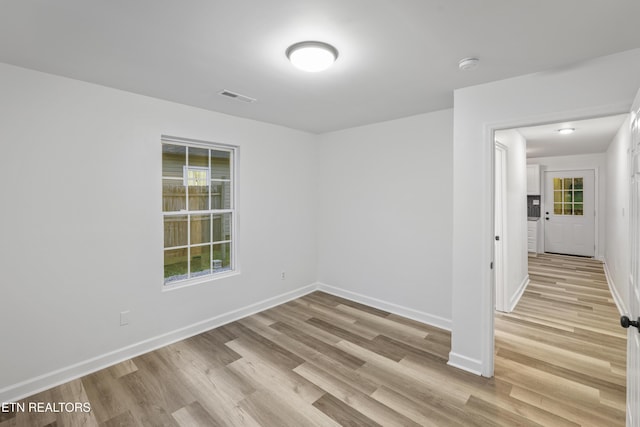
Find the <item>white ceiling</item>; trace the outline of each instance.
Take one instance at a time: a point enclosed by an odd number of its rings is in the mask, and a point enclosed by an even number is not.
[[[517,130],[526,140],[526,149],[528,158],[600,153],[605,152],[626,118],[627,114],[584,120],[563,122],[530,127],[518,128]],[[561,135],[557,131],[562,128],[574,128],[575,132],[568,135]]]
[[[2,0],[0,19],[0,61],[172,101],[318,133],[453,107],[453,89],[568,65],[586,59],[640,47],[637,30],[640,2],[636,0],[538,0],[534,1],[490,0],[169,0]],[[290,66],[283,52],[292,43],[306,40],[321,40],[333,44],[341,52],[338,61],[325,73],[306,74]],[[457,61],[470,55],[481,58],[480,68],[472,72],[459,72]],[[224,88],[257,99],[255,103],[239,102],[216,95]]]

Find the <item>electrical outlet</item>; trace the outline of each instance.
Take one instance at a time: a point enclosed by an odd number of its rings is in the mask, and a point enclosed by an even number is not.
[[[286,275],[285,271],[281,271],[281,280],[285,280],[286,279]]]
[[[128,310],[124,311],[123,310],[120,314],[120,326],[125,326],[129,324],[129,317],[130,311]]]

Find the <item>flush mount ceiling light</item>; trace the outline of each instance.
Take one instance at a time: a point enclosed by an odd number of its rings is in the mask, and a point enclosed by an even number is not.
[[[558,130],[557,132],[562,135],[567,135],[571,134],[575,132],[575,128],[571,128],[568,127],[559,129]]]
[[[472,70],[477,68],[479,64],[479,59],[474,57],[469,57],[467,58],[461,59],[459,62],[459,69],[463,71],[465,71]]]
[[[334,63],[338,56],[338,52],[336,48],[324,42],[312,41],[306,41],[292,44],[286,51],[286,56],[296,68],[300,69],[307,72],[317,72],[325,70]]]

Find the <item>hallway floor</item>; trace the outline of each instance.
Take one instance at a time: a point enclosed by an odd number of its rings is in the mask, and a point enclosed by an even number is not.
[[[495,378],[514,384],[508,394],[513,398],[553,413],[568,423],[599,426],[623,426],[625,422],[626,331],[619,326],[619,314],[608,287],[602,263],[592,259],[550,254],[529,255],[530,283],[514,311],[508,314],[498,313],[495,320],[496,339]]]

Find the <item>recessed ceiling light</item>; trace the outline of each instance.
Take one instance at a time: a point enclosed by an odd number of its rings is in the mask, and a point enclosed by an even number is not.
[[[479,59],[474,57],[469,57],[467,58],[461,59],[459,62],[459,69],[463,71],[465,71],[472,70],[477,68],[479,64]]]
[[[558,129],[558,133],[562,135],[567,135],[571,134],[575,132],[575,128],[571,128],[568,127],[564,128]]]
[[[286,51],[286,56],[296,68],[300,69],[307,72],[317,72],[325,70],[334,63],[338,56],[338,52],[336,48],[324,42],[312,41],[306,41],[293,44]]]

